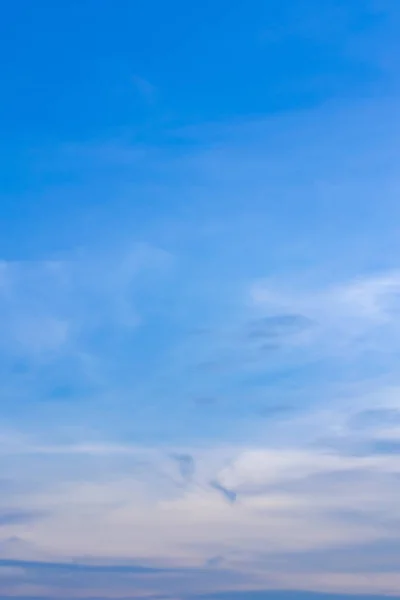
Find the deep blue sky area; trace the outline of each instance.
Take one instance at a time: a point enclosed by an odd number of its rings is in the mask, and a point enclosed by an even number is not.
[[[351,97],[377,93],[376,85],[382,78],[378,61],[369,60],[378,42],[383,41],[390,17],[378,3],[353,0],[320,3],[316,0],[298,1],[253,0],[246,3],[227,1],[190,3],[178,0],[166,3],[155,0],[149,2],[78,0],[67,2],[36,1],[6,3],[1,22],[2,98],[1,123],[4,139],[20,143],[21,138],[39,136],[44,140],[64,138],[80,140],[107,134],[121,127],[154,127],[170,123],[177,124],[252,117],[302,108],[310,108],[333,97]],[[136,94],[135,77],[143,81],[143,92],[159,97],[148,105]]]

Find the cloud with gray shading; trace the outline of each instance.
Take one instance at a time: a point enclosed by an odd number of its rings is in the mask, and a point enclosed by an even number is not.
[[[205,397],[200,397],[196,398],[193,400],[194,404],[198,406],[202,406],[206,407],[213,406],[218,402],[216,398],[207,396]]]
[[[44,515],[43,513],[39,512],[25,510],[11,509],[0,509],[0,527],[11,525],[23,524],[31,522],[43,517]]]
[[[215,480],[214,480],[210,482],[210,487],[220,493],[228,502],[228,503],[233,504],[237,501],[237,493],[234,491],[225,487],[219,482]]]
[[[0,577],[1,593],[11,590],[6,597],[25,598],[18,593],[22,586],[40,587],[44,586],[75,599],[83,597],[97,599],[118,597],[127,600],[145,598],[189,598],[192,594],[209,592],[214,589],[230,589],[239,583],[243,585],[249,579],[242,573],[227,569],[213,568],[208,566],[191,568],[180,566],[169,568],[146,567],[136,563],[121,563],[103,561],[100,563],[92,562],[89,557],[86,562],[62,562],[18,560],[0,560]],[[85,592],[85,596],[80,595]]]
[[[190,596],[190,600],[357,600],[387,600],[388,596],[384,595],[369,595],[364,594],[355,596],[353,595],[337,593],[327,593],[298,590],[269,590],[247,590],[224,592],[220,592],[209,594]],[[399,600],[400,596],[390,596],[392,600]]]
[[[277,341],[301,332],[311,327],[313,323],[310,319],[300,314],[282,314],[280,315],[270,316],[251,321],[247,326],[247,338],[254,340],[259,340],[265,342],[271,340]]]
[[[195,471],[195,461],[192,455],[188,454],[174,454],[173,459],[178,463],[179,472],[182,478],[185,482],[189,482],[193,478]]]
[[[351,417],[349,421],[349,426],[354,429],[361,430],[368,430],[373,428],[389,426],[400,425],[400,410],[392,408],[380,408],[376,409],[370,409],[361,411]]]
[[[378,455],[400,455],[400,440],[396,439],[388,439],[386,440],[375,440],[369,444],[369,452]]]
[[[165,572],[165,569],[155,568],[132,564],[91,564],[80,562],[55,562],[35,561],[12,559],[0,559],[0,567],[18,567],[38,571],[38,570],[45,571],[91,572],[102,573],[106,572],[113,573],[130,573],[141,574],[160,573]]]
[[[267,405],[258,407],[255,411],[257,415],[261,417],[268,418],[282,417],[287,415],[296,409],[292,406],[284,404],[276,404],[268,406]]]

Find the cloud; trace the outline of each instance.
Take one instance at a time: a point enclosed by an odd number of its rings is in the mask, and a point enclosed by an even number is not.
[[[2,342],[10,353],[12,342],[21,353],[30,352],[34,355],[60,350],[70,341],[93,329],[114,326],[135,327],[139,321],[134,304],[135,287],[140,285],[140,279],[146,271],[169,269],[171,257],[167,252],[144,244],[136,244],[113,254],[76,252],[62,260],[27,261],[23,262],[13,261],[2,263],[6,278],[0,298],[4,316],[1,323],[4,333]]]
[[[376,429],[389,428],[400,425],[400,410],[393,408],[372,408],[370,409],[361,411],[357,413],[350,418],[349,425],[351,427],[358,431],[372,431]]]
[[[143,305],[143,292],[151,286],[163,286],[173,265],[172,256],[164,250],[141,243],[122,243],[119,247],[70,251],[65,257],[54,260],[8,261],[3,263],[4,280],[0,294],[0,324],[1,392],[7,408],[2,414],[9,414],[24,405],[24,410],[19,412],[20,420],[32,425],[46,419],[44,414],[53,403],[58,403],[59,411],[68,411],[68,402],[81,400],[89,404],[97,397],[97,401],[119,385],[123,373],[131,372],[129,352],[137,328],[147,322],[149,305]],[[63,428],[75,427],[75,418],[70,412],[70,417],[64,416]]]
[[[400,275],[396,272],[374,276],[367,276],[353,280],[343,284],[329,284],[324,288],[315,287],[291,289],[283,284],[280,288],[272,282],[260,282],[253,285],[250,292],[251,301],[258,311],[266,313],[266,318],[275,318],[276,313],[285,310],[297,311],[313,325],[292,338],[292,345],[298,349],[300,359],[300,348],[310,358],[317,356],[335,358],[343,357],[352,358],[373,353],[387,355],[400,349],[398,345],[398,317],[400,306]]]
[[[0,559],[0,567],[5,567],[20,568],[25,570],[44,571],[62,571],[96,573],[123,573],[144,574],[164,572],[164,569],[159,569],[135,565],[113,564],[87,564],[80,562],[55,562],[33,561],[10,559]]]
[[[72,565],[59,568],[83,574],[78,586],[89,585],[95,594],[102,584],[101,565],[112,565],[103,572],[117,577],[122,590],[128,590],[130,582],[120,579],[124,564],[173,571],[162,580],[154,571],[144,585],[156,595],[168,589],[171,594],[180,586],[181,594],[190,594],[195,586],[205,593],[215,584],[208,574],[200,574],[202,567],[216,571],[221,589],[235,589],[230,573],[235,571],[247,590],[290,586],[305,589],[365,590],[364,575],[357,571],[360,561],[355,553],[353,569],[350,558],[340,573],[329,569],[330,554],[339,556],[352,547],[369,547],[372,576],[378,583],[370,584],[371,590],[393,590],[396,584],[391,573],[386,585],[380,576],[379,547],[386,542],[388,550],[396,539],[400,515],[396,500],[400,480],[398,460],[394,455],[374,453],[360,455],[323,449],[320,436],[330,436],[330,420],[324,424],[323,414],[317,426],[315,411],[310,412],[315,424],[303,430],[308,439],[292,440],[290,433],[294,418],[299,420],[294,429],[299,430],[304,414],[293,417],[283,428],[288,428],[287,437],[279,435],[286,445],[220,446],[180,448],[168,445],[158,449],[127,445],[97,444],[48,445],[21,436],[6,447],[0,465],[7,477],[11,471],[16,480],[33,481],[26,489],[8,488],[4,500],[19,513],[40,511],[43,516],[37,520],[8,523],[7,536],[19,534],[19,542],[13,545],[13,560]],[[170,477],[172,456],[184,480],[191,485],[180,486]],[[51,583],[44,565],[20,565],[31,573],[41,572],[41,581]],[[311,556],[320,552],[322,557],[313,571]],[[214,565],[212,558],[223,555],[224,561]],[[90,573],[99,579],[87,579]],[[175,575],[181,583],[172,583]]]
[[[189,454],[179,454],[177,455],[173,455],[174,460],[178,463],[179,471],[182,478],[185,482],[189,482],[193,477],[195,473],[195,461],[193,457]]]
[[[344,284],[331,284],[324,289],[312,288],[308,290],[300,287],[296,291],[285,288],[281,291],[267,282],[256,283],[251,290],[251,299],[255,305],[271,310],[281,307],[288,308],[294,307],[302,308],[306,319],[309,314],[322,318],[324,321],[341,319],[347,322],[351,319],[355,326],[359,324],[370,325],[386,323],[396,316],[400,299],[400,274],[395,272],[373,276],[359,277],[354,280]]]
[[[249,323],[248,328],[248,334],[251,339],[258,339],[265,340],[287,338],[312,325],[312,321],[300,315],[292,314],[284,314],[280,315],[261,318]]]
[[[231,597],[234,600],[354,600],[354,596],[346,594],[334,594],[299,590],[293,591],[271,590],[246,591],[237,591],[223,592],[192,597],[201,600],[226,600]],[[361,600],[382,600],[387,596],[372,595],[368,594],[356,596]],[[392,596],[395,600],[397,596]]]
[[[43,517],[44,516],[39,513],[13,509],[9,510],[0,509],[0,527],[11,525],[28,523],[36,519]]]
[[[224,498],[231,504],[235,503],[237,499],[237,494],[236,492],[232,490],[227,488],[217,481],[213,481],[211,482],[210,483],[210,487],[221,493]]]

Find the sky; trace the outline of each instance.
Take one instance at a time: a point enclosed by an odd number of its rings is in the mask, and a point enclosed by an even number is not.
[[[112,0],[4,0],[0,22],[0,492],[0,600],[379,600],[400,597],[400,217],[399,191],[400,5],[396,0],[205,0],[201,2]]]

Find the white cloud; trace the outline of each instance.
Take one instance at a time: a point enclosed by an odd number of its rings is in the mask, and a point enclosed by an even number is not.
[[[263,281],[256,283],[250,291],[250,296],[255,306],[271,310],[298,308],[300,313],[309,313],[325,320],[333,320],[349,318],[371,323],[385,322],[398,312],[400,305],[400,272],[392,272],[374,276],[366,276],[357,278],[341,285],[335,284],[328,285],[324,288],[317,287],[292,289],[288,286],[284,286],[282,291],[273,282]]]
[[[16,536],[28,543],[28,554],[32,558],[32,547],[38,548],[38,552],[63,560],[84,555],[99,559],[122,558],[162,563],[168,555],[169,564],[200,566],[215,555],[224,556],[224,565],[233,565],[251,577],[255,557],[260,554],[286,553],[288,562],[297,560],[291,554],[314,550],[336,548],[398,538],[395,524],[400,517],[397,499],[400,489],[400,463],[396,456],[357,456],[338,454],[334,450],[322,452],[320,447],[302,444],[291,448],[255,447],[165,448],[159,450],[108,444],[90,446],[80,444],[63,447],[48,447],[26,440],[19,445],[19,451],[5,455],[18,479],[22,478],[28,455],[32,470],[40,473],[45,460],[49,479],[41,477],[37,488],[12,496],[14,507],[42,511],[45,516],[35,522],[10,526],[4,534],[8,538]],[[196,466],[190,482],[181,481],[176,463],[172,457],[176,453],[191,455]],[[214,479],[237,493],[237,503],[229,504],[210,484]],[[75,457],[86,457],[81,480],[71,477],[69,464]],[[20,559],[25,557],[25,547],[20,545]],[[4,496],[2,502],[9,502],[9,497]]]
[[[392,272],[374,276],[359,277],[344,284],[331,284],[324,287],[316,286],[304,287],[300,285],[296,288],[265,281],[257,282],[251,287],[250,294],[251,303],[260,314],[274,315],[289,311],[309,318],[314,325],[302,334],[295,337],[294,342],[297,346],[316,350],[321,355],[341,352],[355,355],[367,351],[384,351],[400,350],[398,334],[400,329],[400,273]]]
[[[24,483],[24,487],[4,489],[1,504],[23,510],[33,510],[44,516],[35,521],[10,525],[0,530],[3,540],[19,540],[5,546],[7,555],[22,559],[68,560],[84,556],[101,561],[122,559],[178,567],[202,567],[215,556],[222,556],[222,567],[243,574],[248,588],[283,586],[329,590],[365,590],[364,576],[355,565],[351,573],[332,572],[323,560],[316,571],[304,573],[301,569],[303,553],[332,551],[339,553],[345,548],[367,546],[382,542],[391,543],[397,541],[400,516],[397,499],[400,493],[400,463],[398,455],[344,452],[339,446],[343,437],[354,441],[387,435],[387,422],[377,423],[374,428],[355,432],[352,426],[352,416],[378,406],[398,404],[398,387],[371,391],[365,395],[340,398],[330,407],[308,410],[281,423],[274,441],[266,434],[267,441],[232,445],[210,443],[207,447],[165,445],[158,448],[110,442],[96,438],[89,442],[85,432],[76,432],[75,442],[49,444],[35,437],[5,431],[1,438],[0,466],[5,478]],[[371,567],[371,591],[400,590],[394,573],[384,580],[379,571],[379,550],[371,549],[377,567]],[[190,479],[182,478],[175,456],[190,456],[193,467]],[[238,499],[231,505],[212,485],[213,480],[236,493]],[[272,568],[258,567],[261,556]]]

